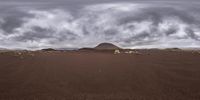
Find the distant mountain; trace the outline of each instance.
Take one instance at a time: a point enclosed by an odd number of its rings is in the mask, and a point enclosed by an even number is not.
[[[100,50],[110,50],[121,49],[121,48],[113,44],[109,43],[102,43],[98,45],[93,49]]]
[[[56,50],[66,51],[65,50],[67,51],[70,50],[79,50],[79,48],[56,48]]]
[[[45,48],[47,49],[42,49],[42,51],[57,51],[55,49],[51,48]]]
[[[0,48],[0,50],[9,50],[5,48],[4,48]]]

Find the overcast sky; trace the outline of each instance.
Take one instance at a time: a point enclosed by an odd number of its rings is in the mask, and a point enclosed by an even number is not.
[[[27,49],[55,48],[71,48],[92,47],[103,42],[111,42],[125,48],[158,48],[181,47],[200,47],[200,3],[196,0],[173,0],[169,1],[163,0],[137,0],[139,1],[128,0],[59,0],[0,0],[0,48],[8,48],[12,49],[16,48]]]

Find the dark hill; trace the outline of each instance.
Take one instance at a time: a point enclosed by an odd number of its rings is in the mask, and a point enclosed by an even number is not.
[[[51,48],[45,48],[47,49],[42,49],[42,51],[57,51],[55,49]]]
[[[102,50],[109,50],[120,49],[122,49],[117,46],[113,44],[109,43],[102,43],[98,45],[93,49]]]

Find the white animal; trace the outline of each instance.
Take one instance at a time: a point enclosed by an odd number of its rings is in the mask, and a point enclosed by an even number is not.
[[[135,53],[132,51],[128,51],[129,54]]]
[[[116,50],[115,49],[114,54],[120,54],[120,50]]]

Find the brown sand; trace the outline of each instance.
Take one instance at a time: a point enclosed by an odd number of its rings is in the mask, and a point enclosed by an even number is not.
[[[3,100],[200,100],[200,53],[191,51],[159,50],[139,50],[140,54],[119,54],[115,55],[111,52],[72,51],[62,52],[58,51],[38,52],[8,52],[0,53],[0,99]]]

